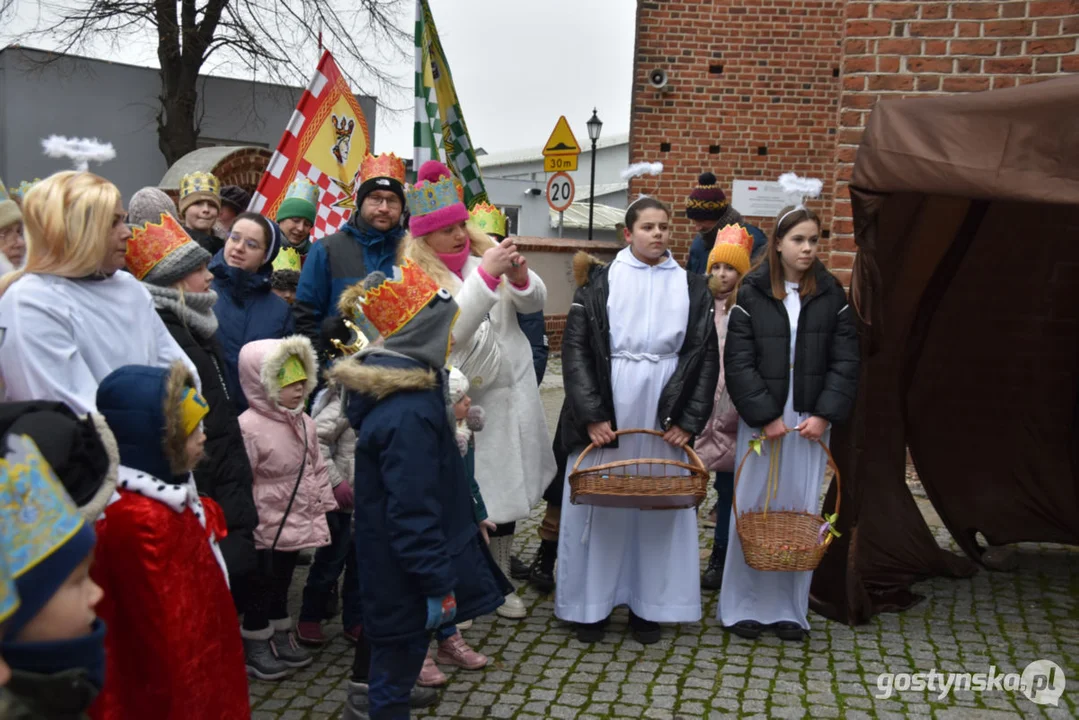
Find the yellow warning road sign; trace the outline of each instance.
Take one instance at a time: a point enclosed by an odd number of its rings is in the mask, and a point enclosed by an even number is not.
[[[573,171],[577,169],[578,157],[581,151],[578,143],[565,117],[561,116],[544,147],[542,154],[545,159],[544,166],[545,172]]]

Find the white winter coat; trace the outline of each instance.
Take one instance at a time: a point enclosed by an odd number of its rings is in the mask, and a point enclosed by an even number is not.
[[[331,484],[335,489],[341,482],[354,483],[354,463],[356,436],[345,413],[345,399],[338,384],[332,381],[316,398],[312,406],[312,414],[315,421],[321,453],[326,462]],[[350,508],[342,511],[351,514]]]

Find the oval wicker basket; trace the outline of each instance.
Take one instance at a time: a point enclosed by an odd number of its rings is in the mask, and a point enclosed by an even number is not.
[[[692,448],[688,444],[681,446],[691,463],[668,459],[648,459],[622,460],[605,463],[583,470],[578,470],[582,461],[596,446],[590,443],[579,456],[569,476],[571,502],[575,504],[589,504],[594,506],[645,509],[650,510],[695,508],[705,499],[709,484],[709,472]],[[649,434],[663,438],[664,432],[644,429],[616,430],[615,436],[630,434]],[[671,475],[663,474],[669,468],[677,468],[687,474]]]
[[[739,512],[737,505],[737,487],[743,468],[753,449],[749,448],[742,458],[735,475],[732,509],[735,517],[736,530],[741,541],[745,561],[751,567],[760,571],[804,571],[816,569],[834,538],[831,533],[826,533],[822,541],[818,540],[824,519],[822,515],[809,512],[784,510],[780,511],[758,510]],[[835,506],[835,516],[839,515],[841,492],[841,481],[839,472],[829,448],[818,440],[817,444],[823,449],[835,474],[837,488]]]

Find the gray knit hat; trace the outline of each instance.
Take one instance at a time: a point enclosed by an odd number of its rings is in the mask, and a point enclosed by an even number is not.
[[[158,223],[162,214],[169,214],[178,220],[180,220],[176,204],[167,193],[156,187],[144,187],[138,191],[131,197],[128,207],[128,224],[134,226],[140,226],[150,222]]]
[[[212,255],[193,240],[178,248],[166,256],[151,269],[142,280],[146,283],[163,287],[169,287],[176,283],[201,266],[210,263]]]

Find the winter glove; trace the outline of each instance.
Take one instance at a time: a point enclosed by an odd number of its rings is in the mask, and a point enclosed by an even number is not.
[[[485,422],[485,412],[481,406],[471,406],[467,414],[466,421],[468,428],[475,432],[483,430]]]
[[[353,508],[354,502],[354,494],[352,484],[346,479],[333,488],[333,494],[340,510],[348,510]]]
[[[427,611],[426,630],[433,631],[453,621],[456,615],[456,602],[454,593],[452,591],[443,597],[428,597],[426,600]]]

